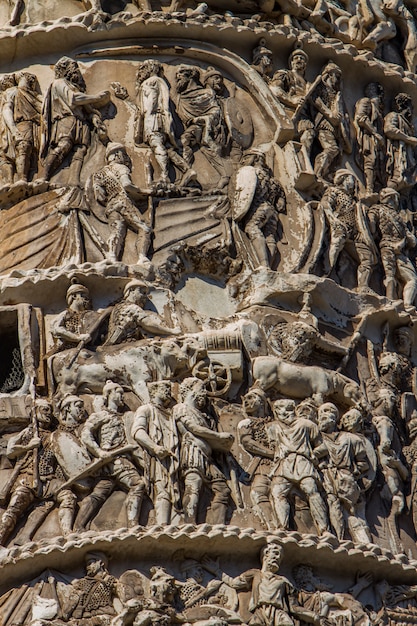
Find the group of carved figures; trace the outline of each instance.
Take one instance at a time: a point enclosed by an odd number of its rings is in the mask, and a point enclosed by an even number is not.
[[[311,565],[303,563],[292,567],[291,578],[282,573],[283,550],[279,543],[272,540],[263,547],[260,553],[261,567],[254,567],[234,576],[228,574],[219,566],[219,560],[204,556],[200,561],[186,556],[181,550],[173,555],[173,570],[179,571],[179,576],[172,573],[170,567],[154,565],[146,576],[135,569],[127,570],[117,578],[109,572],[107,555],[101,552],[88,552],[85,557],[85,576],[73,579],[62,573],[49,570],[34,580],[23,596],[13,590],[0,599],[0,612],[21,620],[29,611],[32,626],[54,624],[120,626],[170,626],[180,623],[189,626],[225,626],[230,623],[245,626],[289,626],[309,624],[333,626],[400,624],[401,620],[416,619],[416,586],[391,586],[384,580],[375,583],[371,574],[358,575],[350,588],[339,591],[319,578]],[[7,618],[4,625],[9,626],[10,622]]]
[[[102,311],[92,311],[89,291],[83,284],[72,283],[67,292],[68,307],[50,327],[56,346],[49,352],[48,367],[57,387],[52,399],[34,399],[30,424],[23,430],[7,437],[6,457],[10,470],[1,492],[4,508],[0,524],[0,543],[6,545],[12,536],[19,545],[31,539],[50,513],[57,508],[60,531],[64,536],[87,529],[115,490],[124,493],[127,525],[132,528],[148,521],[143,501],[152,502],[156,524],[199,523],[205,520],[215,524],[227,524],[234,512],[248,511],[245,490],[263,527],[270,530],[298,528],[340,540],[350,537],[360,545],[373,541],[365,509],[377,484],[381,487],[388,544],[395,553],[403,552],[397,518],[406,508],[406,494],[416,520],[413,473],[417,456],[415,418],[412,407],[400,417],[401,394],[410,399],[414,390],[411,357],[413,327],[398,327],[390,338],[394,351],[386,342],[378,358],[369,344],[369,372],[365,393],[351,378],[322,366],[305,364],[317,349],[342,359],[341,368],[351,358],[354,342],[348,348],[322,336],[310,311],[308,293],[304,298],[304,305],[296,321],[277,324],[269,330],[267,354],[246,358],[250,387],[241,379],[239,404],[227,394],[230,386],[225,367],[216,373],[207,362],[207,341],[222,342],[223,347],[237,345],[236,332],[249,336],[260,346],[260,327],[246,318],[219,330],[182,335],[180,329],[170,327],[159,314],[146,309],[148,285],[136,279],[126,284],[122,301]],[[124,390],[135,392],[140,406],[133,412],[124,403]],[[85,392],[97,394],[88,416],[81,394]],[[234,427],[223,432],[224,415],[235,415]],[[304,502],[302,520],[293,503]],[[406,460],[400,448],[408,443]],[[204,369],[195,363],[203,356]]]

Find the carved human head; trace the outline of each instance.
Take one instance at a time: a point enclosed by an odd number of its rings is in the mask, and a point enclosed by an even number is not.
[[[96,552],[88,552],[85,556],[85,563],[86,571],[88,575],[93,576],[101,571],[107,570],[108,564],[108,558],[106,554],[102,552],[98,551]]]
[[[64,56],[59,59],[55,65],[55,78],[64,78],[70,81],[74,84],[78,86],[81,91],[85,91],[85,83],[80,70],[78,63],[74,60],[68,57]]]
[[[60,404],[60,409],[58,417],[58,420],[61,426],[67,429],[71,430],[77,427],[83,420],[85,416],[84,402],[80,397],[73,395],[66,395]]]
[[[181,573],[187,578],[193,578],[196,582],[201,583],[203,580],[203,568],[201,564],[197,560],[190,558],[184,560],[181,564],[180,569]]]
[[[351,408],[351,409],[344,413],[340,419],[340,429],[350,432],[359,432],[363,423],[363,417],[361,411],[355,408]]]
[[[11,73],[9,74],[5,74],[0,77],[0,91],[4,91],[7,89],[16,85],[16,79],[15,74]]]
[[[139,85],[152,76],[162,76],[163,72],[163,66],[158,60],[154,59],[147,59],[140,64],[137,71],[136,78],[137,84]]]
[[[127,154],[126,148],[123,144],[114,142],[110,142],[107,146],[105,156],[107,164],[115,161],[120,163],[124,163],[128,164],[130,160]]]
[[[297,48],[289,55],[289,65],[292,70],[297,70],[302,72],[306,69],[309,58],[306,52],[301,48]]]
[[[342,75],[341,69],[338,65],[333,62],[328,62],[322,71],[322,75],[323,81],[331,87],[335,89],[339,88]]]
[[[33,408],[34,413],[39,426],[43,428],[50,428],[52,424],[53,418],[52,405],[45,399],[39,398],[35,400]]]
[[[261,388],[254,387],[245,394],[242,399],[242,405],[244,410],[246,414],[255,417],[264,417],[267,412],[267,397],[265,392]]]
[[[208,86],[212,88],[215,93],[220,94],[224,91],[224,82],[223,77],[220,71],[213,67],[208,67],[204,75],[203,80],[203,84]]]
[[[123,395],[124,397],[123,387],[117,383],[116,383],[111,380],[107,380],[103,388],[103,398],[106,406],[108,407],[121,408],[123,405]]]
[[[350,194],[356,193],[357,185],[357,180],[354,174],[350,171],[346,169],[342,168],[335,173],[334,177],[334,181],[335,185],[342,187]]]
[[[413,330],[409,327],[406,326],[398,328],[394,332],[394,341],[397,352],[405,356],[410,357],[413,340]]]
[[[321,405],[318,410],[318,424],[320,431],[325,432],[330,432],[335,429],[339,418],[339,411],[333,403],[328,402]]]
[[[180,396],[183,402],[190,400],[195,402],[199,408],[202,408],[205,404],[207,397],[207,392],[203,381],[198,378],[194,377],[189,377],[184,379],[180,385]]]
[[[262,564],[262,569],[271,572],[277,572],[281,564],[283,555],[283,550],[281,545],[273,541],[266,544],[262,549],[260,555],[261,560]]]
[[[262,73],[269,74],[272,72],[272,68],[273,64],[272,59],[272,51],[266,47],[266,41],[263,37],[259,42],[258,46],[254,48],[253,53],[253,64],[261,69]]]
[[[73,309],[82,310],[86,310],[91,308],[91,303],[90,294],[88,288],[80,283],[74,281],[70,286],[67,291],[66,296],[66,301],[69,308]]]
[[[381,203],[389,206],[392,208],[399,209],[400,194],[394,189],[389,187],[386,187],[381,190],[379,194],[379,198]]]
[[[200,82],[200,72],[199,68],[195,66],[185,65],[181,65],[177,68],[176,75],[176,80],[177,92],[181,93],[186,90],[191,81],[198,83]]]
[[[148,388],[151,401],[155,401],[158,400],[162,401],[162,404],[168,406],[172,400],[171,389],[171,385],[170,381],[158,381],[156,382],[148,383]]]
[[[27,72],[19,72],[16,76],[17,83],[20,88],[25,88],[30,90],[34,90],[37,82],[37,77],[35,74]]]
[[[382,99],[384,96],[384,89],[382,85],[380,83],[376,82],[370,82],[365,88],[365,93],[366,97],[371,98],[377,98]]]
[[[307,419],[317,424],[317,406],[313,399],[307,398],[299,403],[296,407],[295,412],[297,418],[302,418]]]
[[[149,292],[149,286],[145,282],[140,280],[135,279],[130,281],[126,284],[124,288],[123,295],[124,299],[135,303],[142,306],[145,304],[147,296]]]
[[[295,414],[295,402],[290,399],[277,399],[273,404],[273,411],[275,418],[281,421],[289,424],[294,420]]]
[[[405,111],[411,111],[412,107],[412,100],[411,96],[405,93],[398,93],[394,100],[396,109],[400,112]]]

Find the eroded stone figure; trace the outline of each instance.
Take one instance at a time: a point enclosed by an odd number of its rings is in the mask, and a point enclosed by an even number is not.
[[[320,434],[317,425],[310,420],[296,415],[294,400],[275,400],[273,407],[275,420],[268,425],[268,434],[275,453],[273,466],[271,495],[275,513],[281,528],[289,529],[290,525],[290,519],[291,507],[289,498],[292,488],[297,487],[307,499],[313,521],[319,535],[329,530],[329,524],[326,507],[319,490],[320,478],[316,468],[318,462],[315,451],[319,444]]]
[[[10,477],[10,481],[7,506],[1,517],[0,528],[0,544],[4,545],[7,541],[21,519],[25,517],[33,505],[34,508],[26,520],[23,530],[15,541],[22,543],[28,542],[46,517],[53,505],[57,489],[62,483],[64,478],[57,465],[56,459],[51,449],[50,440],[53,418],[51,405],[46,399],[37,399],[32,410],[32,421],[31,425],[11,437],[7,447],[7,455],[10,460],[15,460],[15,464]]]
[[[167,381],[149,383],[150,403],[141,406],[136,412],[132,422],[131,431],[132,436],[142,450],[143,463],[149,484],[153,486],[156,524],[171,524],[180,511],[179,470],[179,438],[176,424],[172,416],[172,409],[173,399],[171,393],[171,383]]]
[[[93,458],[101,461],[98,473],[100,477],[92,494],[88,496],[81,502],[78,517],[79,524],[85,528],[88,521],[92,519],[103,503],[111,494],[117,486],[126,492],[126,514],[128,528],[138,525],[142,503],[146,489],[143,472],[139,470],[133,460],[132,453],[134,446],[128,444],[123,408],[124,407],[123,388],[119,385],[109,380],[103,388],[103,398],[104,406],[102,410],[90,415],[85,424],[81,433],[81,439]]]
[[[359,264],[357,270],[357,280],[358,290],[364,291],[368,289],[373,267],[376,263],[376,251],[362,205],[357,200],[357,179],[348,169],[339,169],[334,176],[334,185],[328,187],[323,196],[320,203],[329,224],[330,236],[328,255],[325,262],[325,272],[328,276],[335,268],[343,250],[353,259],[359,259]],[[339,271],[342,277],[347,268],[342,256],[339,262]]]
[[[181,173],[180,186],[185,186],[197,177],[196,173],[179,153],[177,145],[177,140],[174,133],[174,125],[171,110],[171,103],[168,84],[165,79],[162,63],[151,59],[145,61],[139,66],[136,77],[137,103],[138,110],[135,133],[135,140],[137,144],[145,143],[151,148],[160,170],[160,182],[164,188],[169,188],[170,183],[169,172],[170,164],[174,165]]]
[[[242,446],[252,457],[250,464],[246,470],[251,482],[251,489],[250,494],[252,503],[257,514],[266,528],[273,530],[276,526],[270,499],[271,483],[271,473],[275,454],[268,437],[267,426],[272,419],[269,415],[267,395],[261,389],[253,388],[248,391],[242,399],[242,406],[246,417],[238,425],[239,442]]]
[[[4,120],[9,130],[13,143],[15,178],[20,182],[28,182],[30,172],[37,170],[40,141],[40,128],[42,101],[37,88],[37,76],[27,72],[21,72],[16,76],[17,86],[7,90],[5,94],[2,112]]]
[[[311,96],[314,118],[315,134],[321,149],[314,162],[314,169],[316,176],[320,179],[327,179],[338,158],[343,152],[350,153],[352,149],[350,135],[350,123],[342,93],[342,72],[339,66],[330,61],[323,69],[321,78]]]
[[[105,217],[110,233],[107,239],[107,257],[109,261],[116,262],[121,260],[123,253],[128,226],[137,234],[136,241],[136,252],[138,256],[138,263],[147,263],[147,255],[150,244],[150,238],[151,228],[142,218],[139,210],[132,201],[142,201],[146,200],[146,194],[133,183],[131,178],[132,164],[125,147],[118,143],[108,143],[106,150],[106,165],[92,176],[92,185],[95,198],[104,208]]]
[[[102,137],[106,134],[98,108],[105,106],[109,102],[110,96],[109,91],[105,90],[97,94],[90,95],[86,94],[86,86],[77,62],[67,57],[62,57],[55,65],[55,78],[48,89],[44,100],[42,112],[42,134],[41,155],[44,167],[44,178],[48,181],[58,170],[66,158],[70,157],[70,172],[68,184],[78,186],[80,181],[80,175],[84,160],[91,141],[91,127],[95,128]]]
[[[367,85],[365,89],[365,97],[360,99],[355,105],[354,122],[356,133],[358,153],[358,161],[364,174],[366,191],[367,194],[371,194],[379,188],[384,186],[386,177],[385,162],[386,155],[385,150],[384,123],[384,89],[380,83],[372,82]]]
[[[159,336],[172,335],[177,335],[181,333],[180,329],[173,328],[169,328],[158,314],[144,308],[148,299],[149,287],[144,281],[136,280],[132,280],[127,283],[124,289],[122,301],[114,306],[110,316],[108,335],[103,345],[113,345],[133,340],[140,339],[155,335]]]
[[[384,123],[384,131],[387,141],[387,162],[388,186],[396,189],[413,185],[416,181],[416,164],[417,166],[416,154],[417,140],[413,123],[413,109],[411,97],[405,93],[400,93],[395,97],[393,105],[394,109],[385,116]]]
[[[370,208],[368,215],[371,232],[377,244],[384,273],[384,283],[387,297],[394,300],[401,296],[400,285],[402,285],[402,296],[405,307],[413,307],[417,289],[417,274],[409,255],[410,251],[416,247],[417,240],[402,216],[400,212],[399,202],[400,198],[399,193],[393,189],[388,187],[381,190],[379,197],[380,203]]]
[[[1,185],[12,185],[14,176],[13,143],[9,128],[3,113],[7,94],[11,90],[16,88],[16,79],[15,74],[11,73],[0,76],[0,111],[1,115],[0,134],[0,175]]]
[[[180,386],[180,392],[181,402],[175,406],[173,414],[177,424],[181,446],[180,459],[181,477],[184,486],[183,501],[185,523],[196,523],[199,505],[204,487],[208,487],[212,494],[211,511],[214,524],[225,524],[229,502],[230,491],[224,474],[212,456],[217,452],[227,453],[233,444],[234,436],[228,432],[218,432],[211,426],[209,416],[203,411],[207,401],[207,394],[204,384],[200,379],[191,377],[184,379]]]
[[[234,220],[244,232],[250,241],[252,252],[248,251],[251,257],[251,264],[254,268],[260,266],[275,268],[278,256],[277,243],[281,239],[280,226],[280,214],[286,212],[286,197],[283,187],[273,175],[272,171],[266,163],[265,153],[258,149],[252,149],[247,151],[242,159],[240,168],[237,173],[234,194],[232,202],[232,215]]]
[[[203,86],[201,82],[201,71],[197,66],[181,65],[177,69],[175,77],[178,96],[177,107],[178,114],[184,126],[184,130],[180,138],[183,149],[183,157],[190,167],[193,162],[195,149],[201,149],[213,167],[221,176],[216,186],[219,190],[224,188],[229,181],[232,172],[230,163],[225,157],[225,150],[227,143],[227,129],[221,107],[212,89]]]
[[[338,426],[339,412],[336,406],[331,403],[325,403],[318,408],[318,425],[323,441],[316,451],[317,456],[321,461],[320,466],[323,477],[323,485],[327,494],[331,524],[338,538],[343,539],[348,528],[353,541],[367,543],[371,541],[371,534],[365,516],[365,490],[370,487],[368,476],[370,465],[364,436],[359,434],[362,423],[361,413],[356,409],[351,409],[343,415]]]

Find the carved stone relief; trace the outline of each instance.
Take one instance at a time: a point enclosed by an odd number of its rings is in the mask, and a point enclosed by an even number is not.
[[[228,1],[72,1],[59,6],[33,2],[0,3],[0,332],[3,353],[0,365],[0,621],[4,626],[53,624],[123,626],[194,624],[200,626],[405,625],[417,623],[416,476],[417,460],[416,251],[415,8],[409,3]]]

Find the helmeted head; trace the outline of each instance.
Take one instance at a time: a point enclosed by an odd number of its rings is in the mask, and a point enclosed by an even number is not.
[[[123,388],[120,384],[116,383],[111,380],[107,380],[103,388],[103,393],[102,393],[105,404],[108,407],[110,403],[115,404],[119,409],[123,404],[123,394],[124,396]]]
[[[255,47],[252,54],[253,56],[253,65],[257,66],[261,69],[263,74],[269,74],[272,72],[273,60],[272,62],[273,57],[272,52],[269,48],[266,47],[266,41],[263,37],[259,42],[258,46]]]
[[[277,399],[273,404],[273,411],[275,418],[287,424],[289,424],[294,420],[295,416],[295,404],[294,400],[288,399]]]
[[[382,204],[385,204],[393,208],[398,208],[399,206],[400,196],[399,192],[394,189],[389,187],[385,187],[380,191],[379,195],[379,199]]]
[[[144,306],[149,292],[149,287],[147,283],[141,280],[135,279],[130,281],[125,285],[123,293],[123,298],[133,302],[139,305]]]
[[[403,111],[411,111],[412,109],[412,100],[411,96],[406,93],[398,93],[394,100],[396,109],[400,112]]]
[[[75,428],[82,422],[85,416],[84,402],[81,398],[75,395],[66,395],[60,403],[60,409],[58,419],[61,426],[71,430]]]
[[[34,401],[33,409],[38,425],[42,428],[48,429],[51,427],[53,419],[53,414],[52,407],[49,401],[43,398],[39,398]]]
[[[394,338],[395,346],[398,352],[403,355],[409,357],[411,353],[411,351],[414,335],[412,328],[407,326],[402,327],[398,328],[394,331]]]
[[[355,408],[351,408],[341,416],[340,423],[340,429],[350,432],[359,432],[363,423],[363,417],[361,411]]]
[[[242,399],[242,405],[245,412],[248,416],[264,417],[267,412],[267,397],[265,392],[261,388],[254,387],[245,394]]]
[[[75,279],[67,290],[66,295],[66,301],[69,308],[74,308],[78,309],[85,310],[91,309],[91,302],[89,289],[85,286],[80,283],[78,283]]]
[[[334,184],[338,186],[342,186],[347,192],[351,194],[355,193],[357,186],[357,180],[354,174],[350,170],[343,168],[339,168],[341,169],[337,170],[334,176]]]
[[[326,402],[319,407],[318,412],[318,424],[320,431],[325,432],[330,432],[336,428],[339,417],[339,411],[335,404],[330,402]]]
[[[288,60],[290,68],[294,70],[303,71],[305,70],[309,60],[309,55],[300,47],[296,47],[291,53]]]
[[[95,551],[86,553],[84,559],[87,575],[93,576],[99,572],[107,570],[109,560],[106,554],[100,551]]]
[[[212,88],[215,93],[221,94],[224,88],[224,82],[222,72],[211,66],[207,68],[207,69],[203,77],[203,84],[208,86]]]

